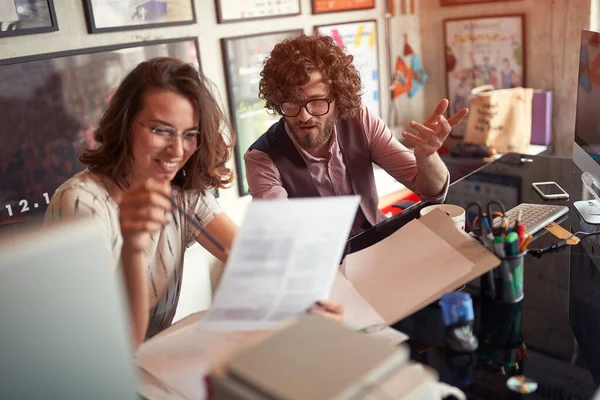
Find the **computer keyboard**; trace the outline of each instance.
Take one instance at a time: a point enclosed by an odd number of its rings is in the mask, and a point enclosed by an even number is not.
[[[569,212],[569,208],[567,206],[559,205],[522,203],[517,206],[507,211],[505,215],[509,220],[509,226],[513,226],[519,210],[522,212],[520,223],[526,226],[526,230],[525,234],[534,234],[550,223]],[[494,219],[494,227],[499,227],[502,223],[502,218],[498,217]]]

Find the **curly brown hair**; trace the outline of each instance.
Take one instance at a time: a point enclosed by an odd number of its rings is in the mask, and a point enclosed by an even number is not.
[[[336,100],[337,117],[342,118],[354,115],[356,111],[361,105],[361,81],[360,76],[353,63],[353,56],[345,53],[344,49],[338,47],[330,36],[314,35],[304,35],[284,40],[275,46],[264,64],[259,85],[259,97],[266,100],[266,108],[281,114],[280,105],[284,102],[297,98],[299,87],[307,84],[310,80],[310,73],[316,70],[320,71],[325,82],[329,83],[332,97]]]
[[[132,164],[131,129],[133,120],[142,107],[144,93],[150,90],[167,90],[175,92],[187,98],[193,105],[199,116],[200,140],[198,148],[171,182],[182,189],[197,189],[204,193],[207,189],[227,187],[233,181],[233,172],[224,165],[229,160],[234,142],[234,134],[228,121],[209,89],[210,83],[194,66],[175,58],[159,57],[142,62],[127,75],[111,98],[108,108],[101,118],[98,126],[94,133],[94,138],[100,145],[94,149],[84,149],[79,158],[92,172],[106,176],[122,187],[126,184],[124,177]],[[226,142],[223,130],[230,132],[230,141]]]

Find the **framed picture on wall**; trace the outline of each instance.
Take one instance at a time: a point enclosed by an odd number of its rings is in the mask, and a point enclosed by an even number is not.
[[[448,19],[444,21],[444,33],[445,63],[447,94],[449,102],[449,114],[452,115],[462,108],[470,105],[471,90],[476,87],[484,85],[490,85],[497,89],[525,86],[526,67],[525,60],[525,14],[510,15],[477,17],[457,19]],[[459,128],[453,136],[462,136]]]
[[[315,26],[315,31],[320,34],[330,36],[334,39],[337,45],[343,48],[346,48],[349,54],[353,55],[355,68],[359,71],[363,88],[362,103],[367,106],[369,110],[381,116],[380,101],[379,76],[378,40],[377,39],[377,25],[375,20],[366,20],[340,24]]]
[[[215,0],[215,5],[218,23],[223,23],[270,18],[299,15],[301,14],[300,0]]]
[[[0,37],[21,35],[50,32],[58,30],[58,25],[53,0],[11,0],[0,6]]]
[[[127,30],[193,24],[196,20],[193,0],[84,0],[84,5],[89,33],[96,33]]]
[[[178,39],[137,43],[0,60],[0,127],[0,222],[0,231],[16,223],[37,222],[41,219],[54,192],[60,185],[85,167],[77,160],[83,146],[89,148],[96,145],[93,134],[100,117],[106,109],[110,98],[126,74],[142,61],[159,56],[176,57],[193,64],[199,68],[198,46],[195,38]]]
[[[335,12],[349,11],[367,9],[371,9],[375,7],[375,0],[312,0],[312,13],[317,14]]]
[[[466,5],[470,4],[491,3],[496,3],[514,1],[524,1],[522,0],[440,0],[440,6],[444,7],[445,6],[449,6]]]
[[[271,114],[264,108],[265,102],[258,97],[258,84],[260,80],[260,74],[264,61],[276,44],[285,39],[297,36],[303,33],[302,29],[270,33],[221,39],[226,76],[230,114],[237,137],[235,149],[235,156],[239,194],[241,196],[248,194],[248,190],[245,167],[243,157],[247,149],[273,124],[279,120],[280,116]]]

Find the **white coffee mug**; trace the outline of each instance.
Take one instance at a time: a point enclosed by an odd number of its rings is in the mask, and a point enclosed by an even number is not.
[[[443,211],[454,221],[457,228],[461,230],[465,230],[465,209],[459,206],[450,204],[435,204],[422,208],[420,211],[420,215],[423,216],[430,212],[434,209],[439,209]]]

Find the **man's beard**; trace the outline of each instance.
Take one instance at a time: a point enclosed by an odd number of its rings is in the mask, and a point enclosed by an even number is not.
[[[324,123],[310,120],[303,123],[301,122],[291,125],[291,131],[293,136],[301,147],[308,150],[320,147],[328,141],[332,134],[336,119],[334,116],[330,116]],[[310,126],[318,132],[314,135],[311,131],[311,134],[307,134],[301,130],[302,127],[307,127]]]

